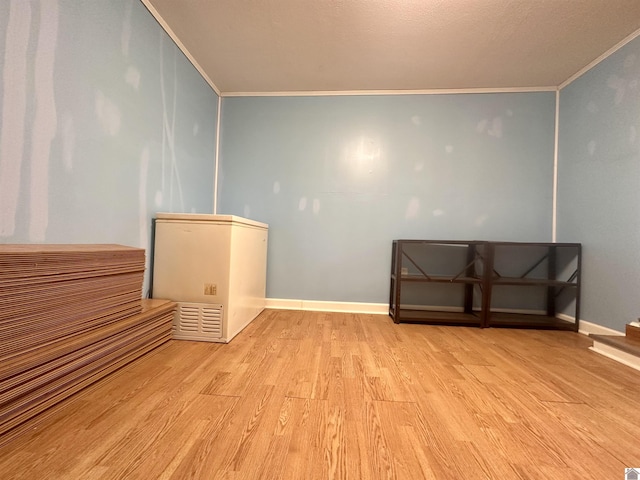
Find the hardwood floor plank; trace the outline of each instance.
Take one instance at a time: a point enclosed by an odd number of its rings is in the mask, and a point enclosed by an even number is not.
[[[290,479],[433,479],[482,478],[489,479],[622,478],[624,467],[640,466],[638,399],[640,395],[640,373],[586,350],[590,342],[574,332],[496,329],[395,324],[386,316],[267,310],[228,345],[199,342],[173,341],[130,364],[65,402],[36,428],[0,448],[1,479],[204,479],[261,480]]]
[[[181,455],[176,455],[162,473],[161,478],[184,479],[210,478],[213,471],[209,465],[211,458],[216,458],[220,456],[219,450],[223,450],[223,445],[227,445],[226,438],[226,429],[239,401],[239,397],[210,396],[200,395],[199,400],[206,403],[213,402],[216,408],[210,410],[203,406],[196,404],[194,408],[203,409],[206,413],[206,422],[202,431],[198,436],[191,437],[185,448],[181,448]]]
[[[291,424],[291,438],[288,451],[283,460],[282,478],[303,478],[307,479],[322,478],[324,457],[323,453],[325,433],[325,419],[326,401],[311,399],[293,399],[294,411],[294,418]]]
[[[211,396],[199,395],[191,404],[185,412],[167,431],[166,435],[158,441],[150,442],[144,449],[135,469],[121,472],[119,478],[157,478],[168,477],[173,474],[178,467],[184,460],[199,439],[206,436],[212,430],[216,428],[211,425],[219,425],[231,412],[239,399],[233,397]]]
[[[323,450],[324,454],[323,463],[323,478],[342,479],[347,478],[346,455],[346,451],[347,441],[345,437],[345,414],[344,409],[327,401],[326,406],[324,443]]]

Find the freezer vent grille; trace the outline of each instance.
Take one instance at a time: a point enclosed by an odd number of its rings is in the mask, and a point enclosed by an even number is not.
[[[222,336],[223,304],[211,304],[189,303],[179,302],[174,318],[173,327],[173,339],[210,341],[222,341]]]

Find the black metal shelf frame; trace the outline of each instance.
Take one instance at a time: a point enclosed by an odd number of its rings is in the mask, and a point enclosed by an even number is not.
[[[537,243],[513,242],[419,240],[394,240],[392,246],[392,257],[389,308],[389,313],[395,323],[410,322],[504,327],[535,328],[577,330],[579,320],[581,254],[581,245],[577,243]],[[454,284],[463,285],[464,291],[459,311],[438,311],[436,306],[425,306],[424,311],[402,305],[402,287],[412,283]],[[545,289],[546,309],[544,313],[534,311],[525,313],[521,310],[512,312],[496,311],[492,307],[493,295],[505,286],[520,288],[535,287]],[[447,274],[432,272],[424,265],[424,256],[429,260],[429,250],[434,247],[445,248],[466,248],[465,264],[447,265],[450,270]],[[566,315],[558,315],[558,300],[561,295],[568,295],[570,302],[574,302],[573,322],[566,319]],[[533,257],[531,263],[525,263],[523,274],[512,271],[514,266],[509,263],[509,257],[515,257],[515,263],[527,262]],[[558,256],[562,256],[562,273],[558,271]],[[497,272],[503,268],[509,270],[507,274]],[[535,254],[539,249],[542,253],[537,259]],[[477,287],[480,292],[478,297],[473,290]],[[559,272],[566,279],[558,279]]]

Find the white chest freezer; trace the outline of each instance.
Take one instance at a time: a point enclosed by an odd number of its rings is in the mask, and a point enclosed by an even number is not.
[[[173,326],[173,338],[180,339],[219,342],[228,342],[261,313],[265,306],[268,225],[233,215],[158,213],[156,217],[152,293],[153,297],[173,300],[178,303]]]

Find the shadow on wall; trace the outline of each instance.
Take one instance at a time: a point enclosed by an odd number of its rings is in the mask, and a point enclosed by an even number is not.
[[[148,248],[152,217],[156,211],[208,212],[211,207],[213,176],[212,139],[208,132],[213,132],[217,97],[139,1],[105,2],[66,2],[58,0],[8,0],[0,5],[0,104],[0,241],[39,243],[43,242],[120,243]]]
[[[59,18],[57,0],[43,0],[39,2],[12,0],[9,7],[9,17],[6,35],[5,59],[3,68],[2,117],[2,128],[0,132],[0,236],[6,237],[14,235],[21,186],[28,190],[22,193],[29,203],[29,239],[33,242],[44,242],[48,221],[49,163],[51,146],[57,127],[57,115],[54,97],[53,76]],[[27,129],[27,86],[33,83],[35,109],[33,120]],[[39,16],[36,53],[32,58],[26,54],[32,32],[35,16]],[[27,182],[21,182],[21,173],[26,170],[30,173]],[[26,137],[30,134],[31,151],[27,152]],[[28,163],[28,169],[23,168],[23,163]]]

